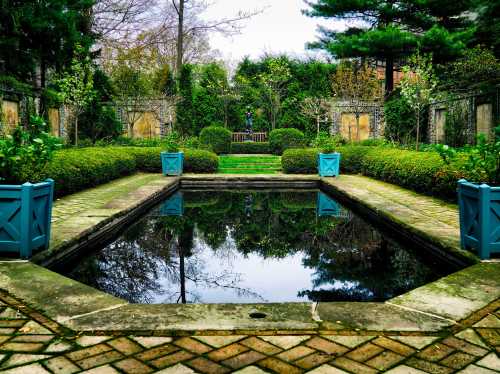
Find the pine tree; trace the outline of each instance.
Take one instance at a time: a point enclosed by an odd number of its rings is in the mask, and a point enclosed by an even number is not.
[[[350,58],[354,57],[369,58],[385,62],[386,71],[385,78],[386,93],[390,93],[394,89],[393,74],[395,61],[411,55],[417,48],[426,53],[434,52],[439,63],[458,57],[472,35],[470,22],[463,13],[473,8],[470,0],[460,0],[452,2],[445,0],[424,0],[420,1],[406,0],[313,0],[306,2],[310,8],[303,13],[311,17],[329,18],[340,20],[357,21],[357,24],[342,32],[320,28],[321,37],[318,42],[310,43],[310,47],[325,49],[337,58]]]

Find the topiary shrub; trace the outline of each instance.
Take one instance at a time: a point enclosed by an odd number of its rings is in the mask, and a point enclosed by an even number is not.
[[[273,154],[280,155],[286,150],[292,148],[299,148],[304,146],[306,142],[303,132],[294,128],[282,128],[271,131],[269,135],[269,140],[270,150]]]
[[[270,149],[269,142],[233,142],[231,145],[231,154],[266,154],[270,153]]]
[[[284,152],[281,160],[282,164],[282,168],[284,173],[293,174],[316,174],[318,171],[317,166],[318,162],[317,159],[319,151],[317,149],[309,148],[305,149],[297,148],[295,149],[289,149]]]
[[[206,147],[217,154],[225,154],[230,153],[231,147],[232,133],[228,130],[222,127],[218,126],[210,126],[203,129],[200,134],[200,145]]]
[[[214,173],[218,170],[219,164],[219,157],[215,153],[205,150],[199,150],[189,149],[184,151],[184,171],[194,173]]]

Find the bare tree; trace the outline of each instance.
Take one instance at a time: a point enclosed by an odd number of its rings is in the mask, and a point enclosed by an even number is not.
[[[151,19],[152,15],[151,11],[156,5],[156,0],[96,0],[92,10],[92,27],[94,32],[102,38],[117,40],[121,40],[126,36],[130,35],[144,27],[147,21]]]
[[[241,22],[253,16],[262,12],[262,10],[250,11],[240,11],[235,15],[231,17],[227,17],[216,20],[208,21],[202,20],[196,16],[206,10],[210,6],[207,2],[199,0],[170,0],[173,8],[177,16],[177,42],[176,40],[177,51],[176,68],[177,76],[179,76],[184,59],[185,48],[184,50],[184,37],[193,33],[197,33],[201,31],[205,33],[212,32],[222,33],[228,35],[239,33],[243,27]],[[190,22],[185,21],[190,20]]]
[[[330,108],[328,101],[323,98],[315,97],[306,97],[301,104],[301,110],[304,115],[316,121],[316,130],[318,135],[320,131],[321,122],[328,122],[328,111]]]

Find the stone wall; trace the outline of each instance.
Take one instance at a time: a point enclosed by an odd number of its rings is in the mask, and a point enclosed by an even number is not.
[[[446,100],[435,102],[429,107],[429,122],[428,141],[435,144],[447,142],[445,131],[446,125],[446,117],[448,113],[458,107],[463,114],[462,116],[463,120],[462,125],[465,129],[466,136],[468,144],[473,144],[478,134],[483,134],[490,139],[493,135],[493,129],[500,124],[500,88],[497,89],[486,93],[482,92],[473,92],[455,96]]]
[[[331,122],[331,126],[330,130],[331,134],[341,134],[345,139],[349,139],[349,134],[351,134],[351,140],[357,140],[357,130],[355,114],[355,110],[349,102],[340,101],[336,101],[331,103],[331,109],[330,114]],[[374,102],[367,102],[362,104],[362,109],[360,115],[360,140],[373,139],[383,137],[384,126],[383,111],[383,106]]]

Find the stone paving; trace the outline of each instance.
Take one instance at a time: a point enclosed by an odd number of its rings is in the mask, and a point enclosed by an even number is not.
[[[99,374],[118,373],[134,374],[139,373],[196,373],[211,374],[235,372],[242,374],[274,373],[287,374],[303,373],[326,374],[356,373],[367,374],[385,372],[395,374],[429,373],[433,374],[468,373],[487,374],[500,373],[500,299],[456,325],[446,335],[428,335],[405,333],[397,334],[371,333],[366,335],[359,331],[347,331],[334,335],[311,334],[289,335],[275,335],[273,331],[262,332],[258,335],[215,335],[157,336],[154,331],[142,332],[140,336],[117,332],[113,336],[85,335],[67,329],[24,304],[5,292],[0,291],[0,372],[33,374],[50,373],[62,374],[79,373]]]
[[[452,322],[451,327],[436,332],[422,331],[382,331],[383,320],[378,325],[378,330],[348,329],[321,331],[304,331],[262,329],[258,331],[235,334],[230,331],[220,332],[206,331],[167,333],[156,330],[92,332],[61,324],[51,317],[51,299],[55,304],[57,294],[52,290],[55,299],[45,298],[46,308],[34,307],[32,299],[29,305],[15,295],[1,290],[7,287],[5,281],[0,287],[0,373],[89,373],[93,374],[120,373],[225,373],[234,372],[242,374],[275,373],[356,374],[385,372],[395,374],[500,373],[500,298],[463,319],[454,319],[453,298],[447,299],[441,311],[431,310],[421,292],[393,303],[425,316],[443,315]],[[365,199],[372,207],[381,211],[391,211],[398,221],[420,230],[432,230],[433,235],[443,238],[456,246],[458,222],[457,207],[361,176],[343,176],[326,182],[358,199]],[[144,197],[137,191],[147,185],[147,193],[165,188],[165,179],[157,175],[141,174],[119,180],[97,188],[67,197],[56,202],[54,221],[55,235],[65,239],[74,235],[71,220],[77,217],[93,218],[105,212],[109,216]],[[454,297],[471,300],[471,310],[476,310],[472,295],[453,289]],[[497,290],[480,289],[474,285],[471,292],[478,293],[498,295]],[[435,286],[434,292],[441,298],[443,290]],[[100,306],[96,299],[96,305],[88,305],[89,311]],[[80,312],[90,317],[93,312]],[[89,228],[95,222],[88,219]],[[67,309],[75,308],[67,303]]]

